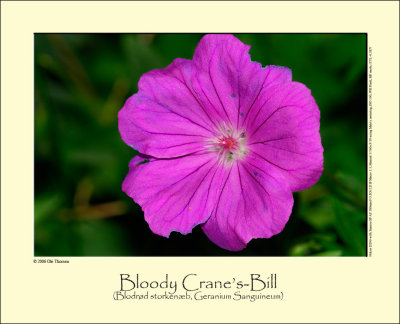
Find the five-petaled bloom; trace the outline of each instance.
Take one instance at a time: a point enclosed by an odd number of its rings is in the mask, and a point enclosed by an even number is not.
[[[250,46],[244,44],[232,35],[220,34],[203,36],[194,53],[193,60],[176,58],[166,69],[151,71],[143,75],[139,81],[138,92],[129,98],[119,113],[119,129],[123,140],[140,153],[130,161],[129,172],[122,185],[123,190],[141,206],[146,220],[154,233],[168,237],[173,230],[187,235],[198,223],[210,240],[222,248],[233,251],[242,250],[252,238],[268,238],[282,231],[290,216],[293,204],[292,192],[307,189],[317,182],[323,170],[323,149],[319,132],[320,112],[308,88],[302,84],[292,81],[291,69],[271,65],[262,68],[261,64],[251,61],[249,53]]]

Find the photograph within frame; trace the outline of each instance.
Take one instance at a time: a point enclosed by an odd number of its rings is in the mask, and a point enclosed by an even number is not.
[[[128,164],[137,152],[124,144],[118,131],[118,113],[128,98],[138,91],[137,85],[141,76],[154,69],[164,69],[176,58],[192,59],[195,49],[203,35],[199,34],[34,34],[35,63],[35,256],[366,256],[367,152],[367,34],[356,34],[234,34],[240,41],[251,46],[250,53],[252,61],[267,65],[285,66],[292,70],[293,81],[301,82],[310,88],[321,112],[321,136],[324,149],[324,171],[318,183],[307,190],[294,193],[293,211],[283,231],[269,239],[253,239],[242,251],[234,252],[223,249],[212,243],[197,225],[188,236],[173,231],[169,239],[153,234],[144,218],[141,208],[121,190],[122,182],[128,172]]]

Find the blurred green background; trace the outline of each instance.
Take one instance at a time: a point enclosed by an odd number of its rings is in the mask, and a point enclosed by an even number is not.
[[[236,36],[251,47],[252,60],[267,65],[282,65],[292,69],[294,80],[307,84],[321,109],[321,133],[324,150],[324,172],[319,182],[308,190],[294,194],[295,201],[292,215],[283,232],[269,239],[251,241],[245,250],[238,252],[226,251],[211,243],[198,226],[187,236],[173,232],[168,239],[153,234],[145,221],[140,207],[121,191],[121,184],[128,171],[128,162],[137,153],[122,142],[118,131],[117,114],[127,98],[137,91],[137,83],[142,74],[152,69],[165,67],[178,57],[191,59],[195,48],[202,34],[34,34],[35,94],[34,144],[35,148],[35,209],[34,234],[35,256],[286,256],[366,256],[366,34],[237,34]]]

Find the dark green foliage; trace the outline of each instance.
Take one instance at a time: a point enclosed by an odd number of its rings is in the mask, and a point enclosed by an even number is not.
[[[251,46],[252,60],[267,65],[282,65],[292,69],[294,80],[306,84],[311,90],[321,110],[321,133],[324,150],[324,172],[319,182],[312,188],[295,194],[293,214],[283,232],[268,240],[253,240],[244,251],[234,253],[223,250],[211,243],[197,226],[187,237],[173,232],[169,240],[153,234],[144,220],[141,208],[121,191],[121,184],[128,171],[129,160],[137,153],[122,142],[118,130],[117,114],[126,99],[137,90],[137,82],[142,74],[152,69],[165,67],[176,57],[191,58],[201,35],[193,34],[176,35],[166,34],[151,35],[109,34],[73,34],[55,35],[37,34],[35,38],[35,256],[177,256],[182,255],[227,256],[366,256],[366,36],[339,34],[240,34],[235,36]]]

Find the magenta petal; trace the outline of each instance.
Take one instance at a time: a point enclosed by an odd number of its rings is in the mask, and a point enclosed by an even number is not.
[[[146,220],[154,233],[168,237],[171,231],[175,231],[185,234],[190,233],[193,227],[206,221],[210,216],[216,201],[216,191],[222,181],[223,169],[216,167],[217,161],[213,155],[207,154],[191,155],[175,159],[153,159],[148,163],[138,165],[143,159],[135,157],[130,164],[130,170],[123,183],[123,190],[141,206]]]
[[[286,177],[292,191],[305,190],[317,182],[323,170],[323,149],[319,132],[319,111],[309,89],[299,83],[294,82],[266,89],[260,97],[259,108],[250,114],[246,123],[249,130],[249,147],[252,152],[264,160],[265,168],[280,170]]]
[[[187,83],[191,67],[190,61],[178,59],[164,70],[154,70],[147,73],[141,78],[139,85],[139,92],[128,99],[119,113],[119,128],[122,138],[126,143],[142,153],[160,158],[180,156],[198,151],[204,148],[204,141],[214,135],[209,118],[200,106]]]
[[[252,62],[249,53],[250,46],[244,44],[236,38],[231,35],[206,35],[202,39],[196,49],[193,60],[194,66],[197,72],[193,74],[193,87],[199,95],[199,101],[210,111],[214,114],[216,119],[237,127],[242,124],[242,118],[254,104],[262,89],[277,84],[291,82],[291,73],[290,69],[276,66],[269,66],[263,69],[260,63]]]
[[[223,248],[233,251],[237,251],[243,249],[250,240],[256,238],[268,238],[282,231],[291,214],[293,203],[293,197],[290,189],[279,181],[280,179],[275,177],[275,173],[269,173],[265,172],[262,165],[262,161],[256,157],[250,157],[246,162],[234,164],[231,169],[228,176],[224,182],[220,196],[218,198],[216,206],[210,218],[206,223],[202,225],[202,229],[211,241]]]
[[[263,88],[265,88],[276,85],[281,84],[287,83],[292,81],[292,71],[288,68],[286,67],[270,65],[265,67],[266,72],[266,76],[265,80],[263,84]]]

